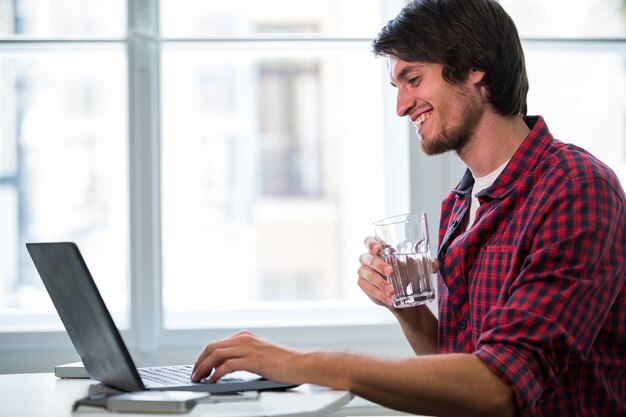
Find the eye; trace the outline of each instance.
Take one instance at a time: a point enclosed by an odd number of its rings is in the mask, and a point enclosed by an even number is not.
[[[420,80],[420,76],[417,76],[410,78],[407,82],[408,85],[413,87],[419,84]]]

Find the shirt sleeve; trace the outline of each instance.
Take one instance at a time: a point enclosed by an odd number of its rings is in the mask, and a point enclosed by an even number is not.
[[[532,415],[535,407],[554,390],[560,376],[572,363],[585,360],[616,298],[624,284],[626,273],[625,215],[623,192],[599,175],[564,180],[556,185],[531,215],[541,217],[526,256],[514,276],[506,277],[506,294],[502,301],[491,309],[481,324],[476,354],[492,371],[513,388],[521,415]]]

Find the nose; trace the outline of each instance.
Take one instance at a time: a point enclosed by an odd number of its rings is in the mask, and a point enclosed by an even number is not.
[[[415,99],[407,92],[405,87],[399,85],[397,92],[397,96],[396,109],[398,116],[403,117],[409,115],[411,111],[415,106]]]

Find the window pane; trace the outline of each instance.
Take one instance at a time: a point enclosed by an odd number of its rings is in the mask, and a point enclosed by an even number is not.
[[[226,45],[209,47],[169,46],[163,49],[162,152],[163,290],[166,325],[172,325],[174,312],[248,307],[265,303],[358,299],[363,296],[354,283],[364,236],[370,233],[369,224],[384,210],[382,104],[384,65],[373,58],[367,42],[340,47],[325,45],[294,47],[272,44],[270,48]]]
[[[272,34],[281,33],[341,35],[373,37],[380,29],[380,2],[376,0],[318,0],[314,1],[268,0],[260,1],[238,0],[225,1],[221,0],[161,0],[161,32],[165,38],[174,38],[219,35],[229,35]]]
[[[626,99],[626,50],[591,50],[580,45],[565,49],[560,44],[556,47],[547,45],[526,44],[525,48],[530,86],[529,99],[529,114],[539,113],[544,115],[551,130],[557,138],[580,145],[588,150],[615,170],[620,177],[622,184],[626,184]]]
[[[499,0],[503,7],[511,16],[515,22],[522,38],[533,37],[564,38],[626,38],[626,2],[622,0],[578,0],[574,3],[570,0]]]
[[[126,61],[123,46],[113,48],[76,50],[0,51],[0,197],[0,248],[2,255],[0,266],[0,327],[19,326],[21,318],[36,314],[46,314],[55,311],[24,247],[25,242],[70,240],[78,243],[107,303],[117,317],[127,320],[128,306],[128,190],[126,96]],[[48,321],[37,319],[35,326],[45,326]],[[56,318],[56,314],[49,314],[49,318]]]
[[[38,37],[94,36],[121,37],[125,36],[126,30],[126,1],[120,0],[0,0],[0,36],[23,35]]]

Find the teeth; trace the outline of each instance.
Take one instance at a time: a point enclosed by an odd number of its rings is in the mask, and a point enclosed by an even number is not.
[[[430,115],[430,112],[429,114],[423,113],[416,119],[414,123],[416,128],[418,128],[427,120]]]

